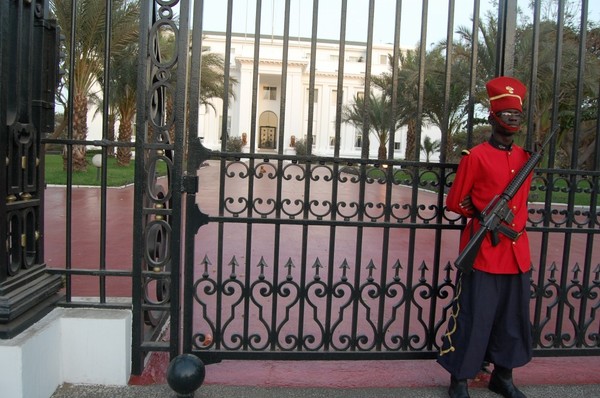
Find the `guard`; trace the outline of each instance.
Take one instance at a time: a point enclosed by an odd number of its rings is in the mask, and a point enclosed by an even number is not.
[[[514,216],[510,225],[504,223],[497,234],[487,233],[473,264],[473,273],[458,273],[452,309],[437,361],[451,374],[449,396],[453,398],[469,397],[467,380],[474,378],[486,361],[495,364],[489,383],[489,389],[505,397],[520,398],[526,396],[513,384],[512,369],[528,364],[532,355],[532,340],[529,313],[530,272],[531,260],[528,237],[525,228],[528,214],[527,199],[531,183],[531,174],[509,203]],[[492,127],[492,134],[489,140],[464,153],[458,168],[456,177],[446,199],[447,209],[470,219],[460,239],[460,251],[469,241],[472,233],[478,230],[480,213],[497,195],[501,194],[513,177],[528,160],[530,154],[513,142],[514,135],[520,130],[523,116],[523,102],[527,88],[517,79],[510,77],[499,77],[487,82],[486,87],[490,102],[489,122]]]

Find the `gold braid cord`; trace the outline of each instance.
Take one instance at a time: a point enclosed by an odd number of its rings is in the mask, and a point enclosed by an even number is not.
[[[457,288],[455,296],[453,300],[453,304],[448,325],[448,329],[444,335],[446,339],[449,346],[447,349],[440,348],[440,357],[450,352],[454,352],[455,348],[452,343],[452,335],[456,332],[457,324],[457,318],[460,312],[460,305],[458,302],[462,289],[462,274],[459,279],[457,284]]]

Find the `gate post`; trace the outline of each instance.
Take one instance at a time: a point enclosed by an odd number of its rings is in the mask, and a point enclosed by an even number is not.
[[[182,267],[182,186],[185,151],[187,90],[189,49],[189,11],[191,0],[155,0],[143,2],[140,17],[140,47],[138,69],[137,98],[135,179],[146,183],[136,185],[134,201],[133,298],[132,374],[141,374],[146,353],[153,351],[166,351],[172,359],[180,352],[180,322],[181,302],[180,291]],[[176,47],[174,53],[162,58],[160,38],[163,34],[172,36]],[[158,165],[164,165],[167,171],[167,179],[159,180],[154,172]],[[168,329],[168,341],[153,341],[163,331]],[[147,319],[150,312],[158,313],[160,320]],[[148,335],[147,326],[153,329],[153,334]]]
[[[62,280],[60,276],[47,274],[43,253],[44,153],[41,143],[41,135],[54,131],[54,99],[57,75],[57,39],[58,31],[54,20],[48,20],[49,10],[48,0],[24,1],[0,1],[0,160],[4,166],[0,168],[0,218],[2,222],[0,229],[0,338],[7,339],[12,338],[47,314],[61,297]]]

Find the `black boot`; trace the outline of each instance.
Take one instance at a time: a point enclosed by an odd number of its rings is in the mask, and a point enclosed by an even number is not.
[[[452,376],[450,386],[448,392],[450,398],[471,398],[468,392],[467,381],[466,379],[459,380]]]
[[[504,367],[495,366],[491,376],[488,388],[492,391],[496,393],[501,395],[506,398],[526,398],[526,396],[514,385],[512,377],[512,369],[502,368]]]

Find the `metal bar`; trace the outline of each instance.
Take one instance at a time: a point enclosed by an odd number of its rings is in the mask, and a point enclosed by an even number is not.
[[[547,263],[547,255],[549,244],[549,229],[543,232],[540,247],[540,261],[538,267],[538,278],[537,282],[535,307],[533,313],[533,327],[534,345],[541,339],[541,331],[539,327],[542,317],[543,303],[541,299],[545,284],[545,278]],[[564,6],[559,3],[559,7],[557,19],[558,23],[555,60],[554,64],[560,68],[561,63],[560,50],[562,47],[562,22],[564,15]],[[544,210],[545,214],[550,214],[552,195],[553,175],[548,175],[549,186],[546,192],[544,202]],[[556,140],[552,140],[549,147],[548,166],[553,168]],[[552,128],[558,124],[558,109],[553,106],[552,119]],[[555,89],[560,85],[560,74],[555,74],[553,81],[553,85]],[[550,217],[544,217],[543,224],[545,228],[549,228],[550,222]],[[557,105],[559,100],[557,91],[555,91],[555,95],[553,99],[553,104]],[[536,19],[539,20],[539,4],[536,10]]]
[[[199,140],[198,135],[191,132],[199,132],[198,120],[202,65],[202,40],[204,5],[204,0],[194,0],[193,13],[194,28],[192,33],[191,65],[189,91],[189,132],[185,148],[192,148],[193,143]],[[195,225],[188,220],[185,224],[185,232],[183,286],[183,320],[193,319],[194,313],[194,295],[193,291],[194,281],[195,240],[196,234]],[[184,327],[182,333],[182,352],[189,353],[193,348],[193,329],[189,327]],[[186,214],[192,214],[196,206],[196,192],[186,192],[185,197]],[[188,158],[186,174],[197,178],[197,164]],[[194,157],[190,153],[189,158]]]
[[[378,342],[376,346],[376,350],[381,350],[384,345],[386,333],[386,320],[384,315],[386,306],[387,288],[388,254],[388,249],[390,241],[390,227],[384,227],[384,235],[383,240],[385,244],[383,248],[382,262],[381,267],[380,285],[382,289],[379,299],[379,314],[377,322],[377,329],[379,332]],[[398,111],[397,107],[398,93],[398,79],[400,43],[400,32],[402,12],[402,0],[397,0],[395,8],[394,49],[392,63],[391,112],[395,116]],[[394,167],[386,167],[386,211],[383,222],[387,223],[391,221],[392,195],[392,183],[394,179]],[[389,139],[387,155],[388,160],[394,159],[396,124],[396,117],[392,115],[389,128]]]
[[[580,310],[579,324],[580,328],[578,331],[576,341],[581,342],[576,346],[579,348],[583,347],[588,327],[593,323],[594,316],[590,314],[590,320],[587,319],[588,307],[588,299],[594,296],[592,294],[593,289],[591,281],[591,277],[593,264],[592,254],[594,249],[594,244],[595,236],[591,233],[587,235],[583,276],[582,281],[583,288],[582,300]],[[598,195],[600,193],[598,177],[593,177],[592,192],[590,196],[589,209],[590,214],[588,227],[592,229],[596,227]],[[600,138],[600,112],[598,112],[596,118],[596,131],[594,169],[600,171]]]
[[[334,157],[339,157],[341,142],[342,106],[344,93],[343,85],[343,81],[345,61],[345,51],[347,16],[347,0],[342,0],[340,12],[340,33],[338,57],[338,76],[336,90],[336,107],[335,130]],[[325,314],[324,349],[330,349],[332,340],[332,322],[333,289],[328,289],[327,294]],[[336,226],[332,225],[329,229],[329,248],[327,280],[327,286],[333,286],[334,280],[335,253],[337,230]],[[331,204],[338,204],[339,175],[339,165],[334,163],[331,198]],[[333,221],[337,219],[337,215],[334,211],[332,217]]]
[[[584,75],[586,63],[586,56],[588,52],[586,47],[586,43],[588,26],[588,0],[582,0],[581,9],[579,31],[579,47],[577,77],[577,84],[574,114],[573,137],[573,141],[571,149],[571,169],[578,169],[579,152],[581,131],[581,124],[583,103],[584,99],[583,90],[583,86],[585,83]],[[569,180],[568,213],[572,216],[567,219],[567,227],[573,227],[575,214],[574,210],[575,196],[577,184],[577,178],[572,175]],[[565,284],[567,284],[566,274],[569,262],[569,258],[570,251],[565,250],[565,254],[562,266]],[[589,234],[586,240],[586,259],[590,256],[593,240],[593,234]],[[585,295],[581,297],[580,310],[580,315],[585,313],[587,298]],[[565,234],[565,247],[570,248],[573,237],[571,233]],[[575,328],[575,334],[580,336],[581,330],[577,330],[584,324],[581,322]],[[557,336],[562,336],[562,333],[557,333]],[[581,345],[576,340],[575,345]],[[591,270],[587,269],[588,274]],[[584,274],[584,280],[586,279]]]
[[[76,38],[77,10],[78,0],[73,0],[71,6],[71,22],[72,20],[70,35],[71,35],[70,46],[69,80],[68,113],[69,121],[67,125],[67,139],[73,139],[73,126],[75,87],[74,79],[75,69],[75,60],[76,48],[75,44]],[[67,193],[65,205],[66,209],[65,221],[66,225],[66,244],[65,265],[66,269],[72,268],[72,252],[71,248],[72,242],[72,211],[73,185],[72,174],[70,171],[67,175],[66,187]],[[67,155],[67,170],[72,171],[73,167],[72,145],[66,145]],[[71,279],[67,277],[66,284],[66,300],[71,302],[72,294],[72,288]]]
[[[539,52],[540,30],[540,14],[541,2],[535,2],[534,6],[533,29],[532,36],[533,43],[531,53],[531,57],[532,61],[528,87],[529,87],[529,92],[528,94],[529,98],[537,98],[538,89],[537,88],[538,82],[537,75],[539,67]],[[538,131],[535,131],[534,114],[534,107],[529,105],[527,112],[527,133],[525,147],[533,151],[535,150],[534,145],[534,140],[537,136]]]
[[[415,267],[414,259],[414,255],[416,240],[416,229],[410,228],[409,235],[407,269],[407,288],[408,300],[404,314],[403,335],[403,348],[407,347],[411,339],[410,332],[411,306],[407,305],[413,301],[413,271]],[[422,3],[420,46],[419,54],[420,60],[419,65],[418,90],[416,115],[419,116],[423,115],[424,83],[427,25],[428,1],[424,0]],[[410,218],[412,222],[416,222],[418,193],[419,177],[418,169],[413,169],[413,173],[411,203],[411,213]],[[419,117],[417,117],[415,136],[415,147],[414,158],[419,160],[420,154],[420,149],[422,122]]]
[[[111,40],[112,36],[110,33],[112,30],[112,1],[106,0],[105,5],[104,66],[103,106],[102,127],[102,139],[108,139],[108,122],[109,110],[110,88],[110,80]],[[106,240],[107,230],[106,226],[107,208],[107,147],[102,147],[101,187],[100,190],[100,230],[99,255],[99,267],[102,271],[106,269]],[[99,279],[100,301],[102,303],[106,302],[106,278],[100,275]]]
[[[181,247],[182,241],[182,235],[183,195],[180,189],[176,189],[182,181],[183,173],[186,137],[188,133],[187,126],[187,108],[188,94],[187,85],[189,74],[189,47],[190,35],[190,0],[181,0],[179,7],[179,25],[177,47],[177,89],[174,98],[174,119],[175,131],[172,179],[172,216],[169,220],[172,226],[171,241],[171,262],[172,282],[170,286],[171,292],[170,302],[171,306],[171,318],[170,339],[171,347],[170,354],[172,359],[178,354],[182,352],[180,331],[181,321],[180,311],[181,307],[182,274],[183,276]]]
[[[310,66],[309,79],[308,106],[308,120],[306,146],[308,155],[312,154],[313,138],[314,106],[315,84],[316,62],[319,2],[318,0],[313,0]],[[298,338],[297,349],[302,350],[306,348],[304,337],[304,325],[306,298],[306,292],[308,261],[307,245],[309,233],[309,228],[307,224],[302,227],[302,245],[300,287],[299,285],[300,293],[298,323],[297,322]],[[304,198],[310,197],[311,188],[310,183],[313,167],[310,161],[305,163],[304,182]],[[306,202],[303,210],[305,219],[308,215],[309,209]]]
[[[193,353],[201,358],[210,356],[225,360],[241,359],[246,360],[339,360],[355,360],[359,361],[380,360],[434,360],[438,355],[437,351],[433,352],[417,352],[415,351],[403,352],[316,352],[307,351],[301,352],[255,352],[233,351],[213,351],[209,352],[197,351]],[[533,350],[533,357],[540,357],[595,356],[600,355],[600,349],[579,350],[569,349],[554,349],[552,350]]]
[[[142,303],[143,299],[143,282],[142,273],[144,265],[144,256],[142,250],[144,243],[143,234],[138,232],[144,230],[144,217],[143,213],[144,201],[144,193],[142,185],[137,183],[134,192],[133,226],[132,269],[132,301],[133,305],[132,322],[132,373],[139,376],[142,372],[144,367],[144,352],[141,348],[143,341],[144,332]],[[147,116],[148,105],[146,101],[150,75],[149,60],[152,49],[150,45],[149,34],[143,32],[149,32],[153,17],[154,3],[147,2],[142,4],[140,8],[139,47],[138,61],[136,111],[136,133],[135,148],[138,155],[135,164],[135,177],[137,181],[145,179],[144,159],[145,155],[144,145],[148,132],[148,121]]]
[[[291,1],[286,0],[285,4],[284,19],[284,29],[282,55],[282,69],[280,85],[281,87],[278,149],[278,154],[283,154],[285,123],[287,88],[287,76],[289,53],[289,40]],[[281,224],[276,224],[274,234],[273,259],[273,280],[271,315],[271,324],[276,325],[278,321],[278,317],[279,289],[274,287],[278,285],[280,272],[280,245],[282,241],[281,236]],[[283,160],[277,161],[277,176],[276,197],[277,203],[281,203],[283,196],[282,192],[283,188],[282,180],[283,170]],[[276,349],[278,337],[276,328],[272,326],[269,335],[271,349]],[[281,216],[281,208],[278,206],[276,209],[277,218]]]
[[[472,49],[470,57],[470,75],[469,92],[467,120],[466,128],[467,130],[467,147],[470,148],[473,146],[473,131],[475,111],[475,104],[477,81],[477,63],[479,47],[480,4],[480,0],[474,0],[473,11],[473,21],[471,33],[472,39]]]
[[[556,39],[556,56],[554,64],[557,70],[561,70],[562,62],[562,56],[565,10],[565,2],[560,0],[558,6],[559,7],[557,24]],[[559,305],[555,324],[554,345],[556,348],[560,345],[562,338],[562,326],[564,311],[564,307]],[[554,79],[555,96],[553,102],[556,106],[556,111],[552,112],[552,117],[553,121],[552,126],[558,125],[558,109],[560,88],[560,74],[556,72]],[[568,258],[568,250],[563,250],[561,281],[563,282],[567,280],[569,267]],[[557,139],[553,138],[550,142],[550,146],[547,151],[553,155],[555,154]],[[549,191],[546,197],[546,203],[549,207],[551,200],[551,195]],[[566,299],[564,290],[560,294],[559,303]],[[568,240],[568,232],[564,238]],[[550,158],[548,164],[550,167]],[[550,157],[554,160],[554,156]]]

